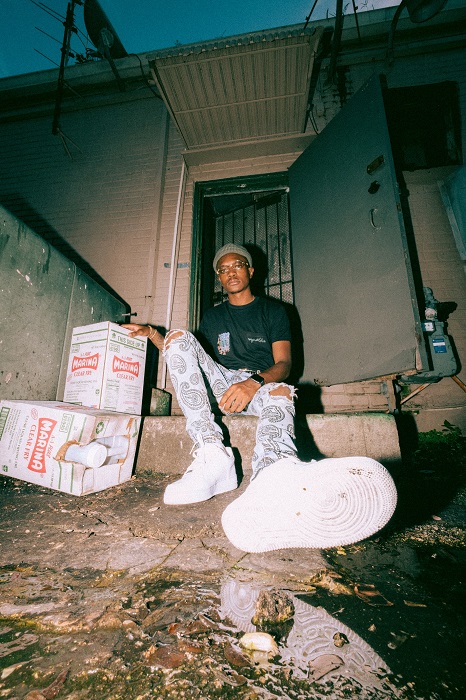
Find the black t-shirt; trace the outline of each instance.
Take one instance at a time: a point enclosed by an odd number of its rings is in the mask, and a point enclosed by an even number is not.
[[[229,369],[247,369],[261,371],[273,366],[272,343],[283,340],[291,341],[290,325],[284,306],[279,302],[269,298],[257,297],[247,305],[235,306],[227,301],[206,311],[200,325],[201,340],[207,341],[208,347],[218,362]]]

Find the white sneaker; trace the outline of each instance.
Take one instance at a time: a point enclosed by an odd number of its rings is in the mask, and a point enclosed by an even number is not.
[[[381,464],[370,458],[363,457],[330,458],[310,463],[301,462],[295,458],[285,458],[263,469],[251,483],[243,494],[227,506],[222,516],[222,524],[226,535],[233,545],[246,552],[262,552],[287,548],[314,548],[321,549],[354,543],[373,535],[389,521],[396,507],[397,497],[395,485],[389,473]]]
[[[208,443],[196,449],[194,453],[195,459],[185,473],[182,478],[167,486],[164,495],[164,503],[173,505],[197,503],[207,500],[214,496],[237,488],[238,484],[232,449],[213,443]]]

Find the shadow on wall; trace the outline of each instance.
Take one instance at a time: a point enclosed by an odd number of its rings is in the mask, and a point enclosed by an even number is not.
[[[323,407],[321,401],[321,390],[318,386],[309,384],[300,385],[299,380],[303,373],[304,367],[304,352],[302,326],[298,310],[294,304],[282,301],[289,319],[292,338],[292,370],[287,382],[299,388],[296,406],[297,413],[323,413]],[[251,283],[251,290],[255,296],[267,296],[267,287],[266,282],[269,272],[267,256],[261,248],[255,245],[246,242],[245,246],[252,256],[254,273]]]
[[[1,198],[0,203],[15,216],[22,221],[65,257],[72,262],[84,272],[94,281],[113,296],[127,306],[126,301],[117,293],[108,284],[74,248],[34,209],[27,202],[21,195],[15,194],[10,194]]]
[[[303,373],[304,367],[304,351],[302,325],[296,305],[282,301],[289,319],[292,339],[292,370],[287,382],[297,388],[297,395],[295,403],[296,413],[295,425],[296,441],[300,458],[306,461],[326,457],[317,448],[306,419],[306,414],[320,414],[324,413],[321,397],[322,391],[319,386],[310,384],[300,384],[299,380]],[[252,256],[254,273],[251,283],[251,290],[255,296],[266,296],[266,282],[269,272],[267,256],[260,247],[248,243],[244,245]]]

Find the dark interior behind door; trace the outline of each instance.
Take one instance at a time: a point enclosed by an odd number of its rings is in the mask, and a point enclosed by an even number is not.
[[[409,372],[427,364],[416,297],[387,125],[380,76],[374,76],[347,104],[290,168],[290,197],[295,301],[302,323],[305,363],[302,381],[325,385],[339,384]]]
[[[197,233],[198,262],[201,268],[199,302],[199,319],[205,309],[225,301],[227,297],[212,268],[212,262],[216,250],[228,242],[247,246],[252,256],[255,270],[252,284],[254,293],[273,297],[289,304],[293,303],[292,268],[289,217],[288,177],[286,172],[265,175],[200,183],[196,187],[200,217]],[[194,325],[196,325],[196,310],[194,309]]]

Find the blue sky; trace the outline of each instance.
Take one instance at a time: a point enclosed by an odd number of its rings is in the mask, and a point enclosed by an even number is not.
[[[172,46],[179,42],[183,44],[292,24],[304,23],[313,5],[313,0],[237,0],[233,2],[224,0],[106,0],[100,0],[101,5],[114,27],[127,52],[138,53]],[[0,0],[0,78],[52,68],[60,62],[60,51],[64,30],[63,21],[69,0]],[[91,44],[86,40],[82,6],[77,5],[75,15],[77,27],[81,30],[73,39],[71,47],[77,52],[84,54],[86,45],[92,48]],[[311,19],[318,19],[334,15],[336,0],[318,0]],[[355,0],[360,11],[399,4],[399,0]],[[345,12],[352,13],[352,1],[348,0]],[[58,19],[53,13],[58,13],[63,19]]]

